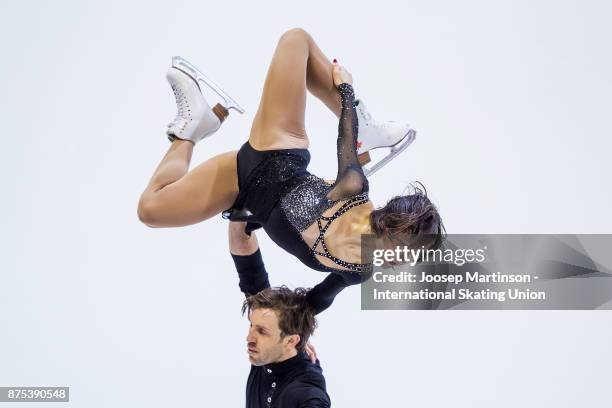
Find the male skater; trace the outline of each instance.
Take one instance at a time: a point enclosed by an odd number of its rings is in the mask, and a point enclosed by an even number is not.
[[[247,349],[251,366],[246,389],[246,408],[253,408],[326,408],[332,406],[326,390],[325,380],[318,360],[311,361],[305,351],[308,339],[316,327],[315,311],[309,306],[306,297],[306,290],[299,288],[293,291],[285,287],[271,289],[255,233],[245,234],[243,222],[229,222],[229,243],[230,251],[240,278],[239,287],[247,297],[242,306],[243,313],[247,312],[250,323],[247,339]]]

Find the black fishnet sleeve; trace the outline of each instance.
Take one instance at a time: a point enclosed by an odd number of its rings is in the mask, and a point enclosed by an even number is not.
[[[368,182],[358,161],[357,154],[358,119],[354,103],[355,99],[354,92],[352,85],[347,83],[343,83],[337,86],[340,93],[342,106],[338,129],[337,149],[338,163],[338,171],[335,182],[327,196],[327,198],[333,201],[349,198],[362,192],[368,191]]]

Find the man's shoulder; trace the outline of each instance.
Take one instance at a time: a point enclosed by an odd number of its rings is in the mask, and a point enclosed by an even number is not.
[[[291,380],[287,383],[282,392],[281,400],[284,402],[281,406],[294,407],[327,407],[331,406],[330,399],[326,391],[326,385],[322,370],[318,362],[314,365],[310,360],[306,360],[301,368]]]
[[[310,375],[305,375],[295,379],[286,385],[284,392],[288,393],[292,393],[298,390],[308,394],[318,395],[321,394],[326,394],[326,390],[325,381],[322,376]]]
[[[331,406],[330,398],[325,389],[324,378],[320,377],[308,375],[293,380],[286,386],[282,393],[281,402],[280,406],[287,407],[291,407],[326,408]]]
[[[314,364],[305,352],[302,352],[301,364],[292,376],[292,378],[287,385],[287,388],[292,387],[318,387],[325,390],[326,386],[322,368],[318,359]]]

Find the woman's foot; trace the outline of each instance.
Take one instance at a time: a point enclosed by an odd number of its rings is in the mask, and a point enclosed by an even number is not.
[[[404,150],[413,142],[416,135],[415,131],[411,129],[408,123],[392,121],[388,121],[380,122],[373,120],[364,103],[359,99],[355,101],[355,107],[358,119],[358,125],[357,150],[359,163],[363,166],[372,160],[368,151],[379,148],[390,148],[389,153],[382,159],[369,168],[364,168],[365,175],[368,176],[384,166]],[[351,73],[334,59],[332,71],[332,76],[335,87],[345,82],[352,85],[353,81]]]
[[[205,137],[209,136],[219,129],[223,118],[222,114],[213,111],[204,97],[198,85],[192,78],[176,68],[170,68],[166,76],[175,96],[178,111],[174,120],[168,125],[167,134],[170,140],[179,139],[192,141],[194,144]]]
[[[362,166],[372,161],[368,151],[379,148],[390,148],[390,152],[381,160],[369,169],[364,169],[367,177],[375,171],[381,168],[409,146],[413,142],[416,135],[415,131],[411,129],[409,124],[404,122],[389,121],[379,122],[373,119],[362,100],[359,99],[355,101],[355,106],[358,118],[358,133],[357,150],[359,162]]]
[[[339,64],[336,59],[334,59],[332,69],[332,76],[334,83],[336,87],[343,83],[347,83],[351,85],[353,84],[352,74],[343,66]]]

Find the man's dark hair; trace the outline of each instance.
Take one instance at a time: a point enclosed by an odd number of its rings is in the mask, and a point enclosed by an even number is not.
[[[267,288],[254,295],[249,296],[243,303],[242,308],[242,314],[249,313],[253,310],[258,309],[270,309],[276,312],[279,322],[279,327],[281,331],[281,338],[290,335],[296,334],[300,336],[300,340],[296,347],[297,351],[302,351],[316,327],[317,323],[313,309],[308,305],[306,297],[307,290],[303,288],[298,288],[292,290],[285,286],[279,287]]]

